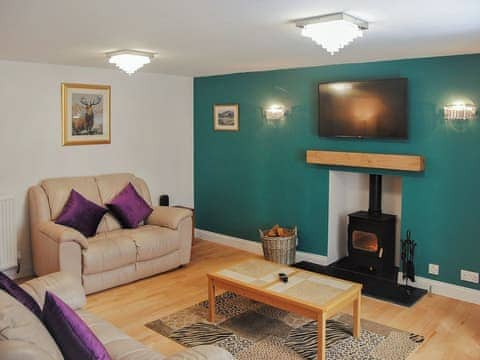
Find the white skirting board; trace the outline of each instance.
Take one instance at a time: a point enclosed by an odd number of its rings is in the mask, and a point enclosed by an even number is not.
[[[431,288],[432,293],[460,300],[476,304],[480,304],[480,290],[477,290],[439,281],[434,280],[422,277],[416,276],[416,282],[411,284],[414,287],[430,290]],[[259,255],[263,255],[261,243],[221,234],[201,229],[195,229],[195,237],[220,244],[236,248]],[[320,255],[299,251],[297,251],[296,261],[307,261],[322,265],[328,265],[327,256]],[[403,282],[402,277],[402,273],[398,273],[398,281]]]
[[[261,243],[253,241],[230,236],[208,231],[199,229],[195,229],[195,237],[205,240],[217,243],[235,248],[249,252],[259,255],[263,255],[263,252]],[[299,251],[296,251],[296,261],[307,261],[322,265],[327,265],[327,256],[318,255],[316,254]]]
[[[480,290],[473,289],[457,285],[439,281],[419,276],[415,276],[416,281],[412,283],[409,280],[409,285],[414,287],[423,289],[428,290],[435,294],[468,302],[480,305]],[[402,272],[398,272],[398,282],[404,284],[403,276]]]

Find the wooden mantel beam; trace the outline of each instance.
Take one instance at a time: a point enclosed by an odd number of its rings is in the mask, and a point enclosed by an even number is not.
[[[424,157],[417,155],[391,154],[368,153],[348,152],[329,151],[311,150],[307,150],[306,155],[306,163],[330,166],[341,166],[379,169],[403,171],[419,172],[424,171]]]

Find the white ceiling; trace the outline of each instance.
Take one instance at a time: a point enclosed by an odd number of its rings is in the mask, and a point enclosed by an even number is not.
[[[324,0],[77,0],[0,0],[0,59],[111,68],[104,56],[104,52],[123,49],[147,50],[157,52],[158,56],[141,71],[195,76],[340,63],[471,53],[480,53],[480,0]],[[363,37],[332,56],[308,39],[303,37],[291,21],[300,18],[330,13],[342,11],[369,21],[370,28]]]

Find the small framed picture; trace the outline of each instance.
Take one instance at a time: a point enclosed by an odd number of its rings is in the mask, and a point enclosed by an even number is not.
[[[213,111],[214,115],[214,131],[239,131],[239,108],[238,104],[220,104],[218,105],[214,105]]]
[[[111,140],[110,96],[110,86],[104,85],[90,85],[84,84],[62,83],[62,145],[69,145],[110,144]]]

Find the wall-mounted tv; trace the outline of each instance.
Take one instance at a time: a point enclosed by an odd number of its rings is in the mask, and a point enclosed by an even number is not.
[[[408,82],[406,78],[393,78],[376,80],[331,82],[319,84],[319,134],[323,137],[344,137],[363,138],[408,139],[408,113],[407,94]]]

